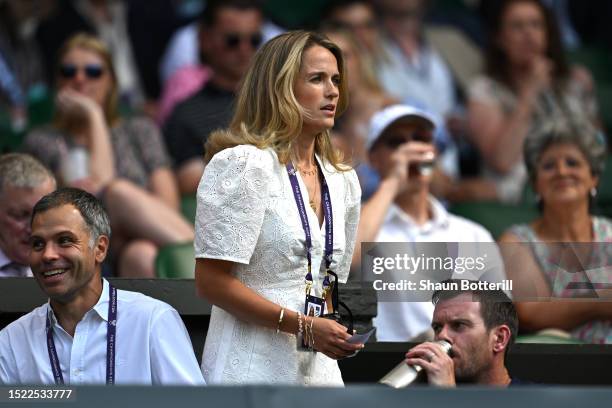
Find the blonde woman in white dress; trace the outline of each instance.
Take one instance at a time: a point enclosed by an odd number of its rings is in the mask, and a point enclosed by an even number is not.
[[[283,34],[271,40],[258,51],[246,76],[237,100],[235,115],[229,129],[211,134],[206,145],[206,168],[198,189],[195,250],[196,254],[196,282],[198,293],[214,305],[203,355],[202,370],[208,384],[237,384],[274,383],[341,386],[343,382],[336,360],[350,355],[364,346],[347,342],[351,335],[344,326],[332,320],[306,315],[305,304],[313,299],[329,299],[331,275],[336,274],[340,283],[346,282],[354,246],[360,207],[360,189],[355,172],[341,163],[341,158],[331,145],[329,133],[335,118],[346,108],[347,96],[343,57],[339,48],[324,37],[311,32],[297,31]],[[301,350],[302,337],[306,347],[318,352]],[[329,308],[322,307],[321,313],[330,312]]]

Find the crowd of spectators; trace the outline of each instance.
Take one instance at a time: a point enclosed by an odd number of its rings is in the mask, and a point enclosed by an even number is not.
[[[604,49],[612,43],[606,16],[611,17],[607,1],[588,9],[579,1],[532,0],[474,1],[380,0],[327,0],[317,12],[320,18],[313,24],[297,28],[270,12],[267,2],[254,0],[74,0],[0,0],[0,133],[20,138],[17,146],[0,142],[0,154],[18,151],[30,154],[47,167],[60,186],[80,187],[103,201],[113,227],[113,250],[103,269],[105,274],[127,277],[155,277],[155,260],[162,247],[194,240],[193,216],[184,206],[193,199],[204,170],[205,141],[213,130],[227,127],[232,116],[235,95],[258,47],[281,31],[299,28],[321,31],[342,49],[346,61],[350,104],[333,129],[333,140],[346,162],[356,169],[363,192],[358,241],[431,241],[429,227],[446,229],[436,240],[459,241],[490,241],[493,237],[483,227],[451,215],[455,204],[476,201],[499,204],[501,220],[504,206],[539,206],[542,216],[529,224],[513,227],[500,238],[502,243],[530,243],[532,248],[506,246],[506,252],[527,251],[521,258],[529,266],[513,264],[506,271],[522,291],[535,290],[538,296],[574,297],[583,294],[557,285],[579,276],[560,277],[547,260],[554,249],[541,247],[542,242],[609,242],[612,235],[608,220],[594,215],[606,187],[604,166],[608,153],[603,112],[612,109],[601,90],[612,82],[591,73],[588,67],[568,58],[581,50]],[[523,329],[561,328],[586,341],[612,342],[609,315],[590,303],[561,313],[524,302],[516,304]],[[52,121],[40,121],[31,106],[44,97],[53,103]],[[412,136],[394,140],[394,121],[409,117],[422,119],[402,124]],[[414,165],[428,152],[434,158],[431,172],[423,176]],[[11,258],[9,238],[2,232],[0,238],[7,260]],[[407,226],[399,237],[389,232],[403,221]],[[1,184],[0,205],[4,207],[7,187]],[[359,247],[353,260],[353,268],[360,266]]]

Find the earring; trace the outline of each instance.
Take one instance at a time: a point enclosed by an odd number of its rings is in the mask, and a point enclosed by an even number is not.
[[[597,190],[596,187],[592,187],[594,188],[591,188],[590,193],[591,197],[594,198],[595,198],[597,194]]]

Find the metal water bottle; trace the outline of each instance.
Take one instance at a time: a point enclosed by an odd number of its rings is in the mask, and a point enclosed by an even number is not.
[[[423,369],[420,365],[408,365],[403,361],[383,377],[379,382],[380,383],[396,388],[403,388],[408,386],[415,382],[418,378]],[[448,355],[451,348],[451,344],[445,340],[441,340],[434,343],[438,344]]]

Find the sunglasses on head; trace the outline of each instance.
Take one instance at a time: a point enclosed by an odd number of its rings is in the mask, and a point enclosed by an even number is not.
[[[252,48],[258,48],[261,44],[263,40],[261,33],[255,33],[248,35],[243,35],[236,33],[230,33],[225,35],[224,39],[225,45],[228,49],[237,49],[242,41],[248,41]]]
[[[95,64],[88,64],[84,66],[80,67],[73,64],[64,64],[59,67],[59,73],[62,78],[66,79],[70,79],[76,76],[79,69],[83,70],[86,77],[90,79],[97,79],[101,77],[104,73],[104,69],[101,65]]]

